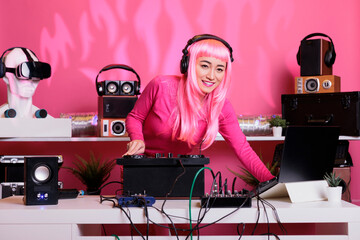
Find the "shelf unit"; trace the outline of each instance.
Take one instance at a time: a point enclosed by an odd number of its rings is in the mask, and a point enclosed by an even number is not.
[[[44,138],[38,137],[32,137],[30,138],[0,138],[0,142],[125,142],[130,141],[130,137],[42,137]],[[248,136],[246,137],[247,141],[282,141],[286,138],[284,137],[262,136]],[[340,135],[339,140],[348,140],[350,141],[355,140],[360,140],[360,137],[348,136],[341,136]],[[215,141],[224,141],[224,140],[222,136],[218,135],[215,139]]]

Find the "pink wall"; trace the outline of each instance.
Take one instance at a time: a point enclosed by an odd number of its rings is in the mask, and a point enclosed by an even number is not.
[[[182,55],[181,51],[189,38],[198,33],[210,33],[221,36],[229,42],[234,49],[233,86],[229,96],[238,114],[266,114],[281,113],[280,95],[293,93],[294,77],[299,75],[299,67],[296,62],[296,55],[300,41],[306,35],[313,32],[322,32],[331,36],[334,41],[337,57],[334,67],[334,74],[341,76],[342,91],[360,91],[360,86],[358,61],[357,57],[360,53],[360,47],[356,40],[360,36],[359,22],[360,1],[354,0],[343,1],[331,0],[272,0],[268,1],[254,0],[203,1],[183,0],[164,1],[157,0],[129,1],[120,0],[114,1],[79,0],[75,1],[12,0],[0,2],[2,13],[0,17],[0,25],[2,32],[0,47],[1,52],[10,47],[21,46],[30,48],[38,55],[39,59],[50,63],[53,71],[52,77],[40,83],[34,98],[34,104],[47,110],[51,115],[58,117],[60,113],[97,112],[97,95],[94,85],[95,77],[100,69],[109,63],[120,63],[129,65],[137,71],[141,78],[143,88],[156,74],[179,74],[179,61]],[[39,143],[29,147],[27,143],[3,144],[0,145],[1,154],[22,154],[50,152],[64,155],[67,166],[76,153],[87,155],[90,149],[109,157],[118,157],[124,152],[125,144],[121,143],[44,144]],[[225,165],[235,167],[239,164],[225,143],[215,143],[207,152],[212,161],[211,168],[227,172]],[[357,159],[360,157],[359,142],[352,142],[350,147],[355,166],[352,170],[352,196],[355,202],[360,200],[360,190],[354,186],[360,182],[360,170]],[[262,152],[267,159],[271,160],[274,143],[252,143],[255,149]],[[61,171],[61,177],[68,188],[74,186],[73,177]],[[7,101],[5,84],[0,82],[0,103]],[[101,77],[126,77],[122,71],[113,71]]]

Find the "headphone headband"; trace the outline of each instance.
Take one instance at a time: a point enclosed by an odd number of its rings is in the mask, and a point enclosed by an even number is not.
[[[200,35],[195,35],[193,38],[189,39],[185,47],[182,51],[183,54],[182,58],[180,62],[180,70],[182,74],[186,74],[187,72],[189,62],[189,58],[188,53],[189,55],[188,48],[189,46],[196,42],[208,39],[211,39],[216,40],[222,43],[223,43],[224,46],[228,48],[230,55],[230,59],[232,63],[234,60],[232,53],[233,53],[232,47],[230,46],[231,45],[221,38],[211,34],[202,34]]]

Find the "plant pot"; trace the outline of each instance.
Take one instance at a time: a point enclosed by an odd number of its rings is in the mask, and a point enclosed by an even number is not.
[[[282,135],[282,127],[272,127],[273,135],[275,137],[281,137]]]
[[[327,197],[329,202],[340,202],[342,197],[342,186],[337,186],[339,187],[328,187],[327,190]]]

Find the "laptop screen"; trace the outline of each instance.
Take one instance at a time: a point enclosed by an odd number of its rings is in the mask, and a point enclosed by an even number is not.
[[[335,160],[340,128],[336,127],[322,126],[289,126],[287,129],[280,166],[280,172],[278,178],[278,182],[293,182],[302,181],[323,180],[323,177],[326,172],[332,172]]]

